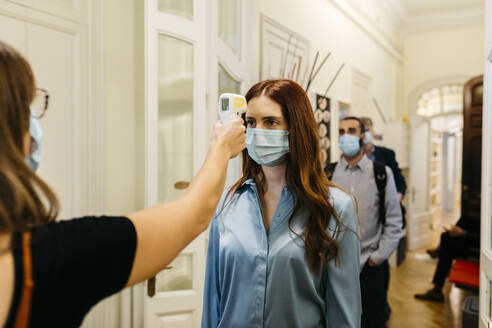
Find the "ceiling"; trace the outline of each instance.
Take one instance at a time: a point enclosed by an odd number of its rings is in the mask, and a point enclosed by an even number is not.
[[[372,0],[372,4],[378,4],[386,13],[391,21],[398,26],[400,32],[404,34],[413,31],[435,30],[437,29],[458,27],[483,25],[485,6],[485,0]]]
[[[484,0],[390,0],[394,5],[398,6],[404,15],[408,17],[423,16],[455,12],[456,13],[464,11],[475,10],[484,8]]]

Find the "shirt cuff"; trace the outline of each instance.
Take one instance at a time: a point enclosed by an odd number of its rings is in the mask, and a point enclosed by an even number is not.
[[[377,265],[379,265],[383,263],[386,259],[379,255],[377,251],[373,253],[372,253],[369,258]]]

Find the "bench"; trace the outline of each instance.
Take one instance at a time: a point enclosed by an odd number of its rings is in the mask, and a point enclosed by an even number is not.
[[[478,289],[479,285],[479,263],[477,262],[457,259],[454,263],[451,270],[449,277],[449,282],[455,283],[457,287],[461,287],[470,289]]]

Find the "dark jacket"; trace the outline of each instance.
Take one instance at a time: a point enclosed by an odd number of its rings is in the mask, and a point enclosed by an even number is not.
[[[396,161],[395,152],[391,149],[374,145],[375,149],[374,148],[375,160],[376,161],[383,163],[391,169],[393,173],[395,181],[397,191],[404,196],[407,188],[405,180],[398,165],[398,162]]]
[[[472,217],[466,217],[462,216],[456,224],[459,227],[466,231],[469,237],[475,242],[471,243],[476,247],[480,247],[480,218]]]

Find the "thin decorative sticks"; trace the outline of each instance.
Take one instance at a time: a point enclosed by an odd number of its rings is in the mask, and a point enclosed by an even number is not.
[[[319,51],[317,51],[315,57],[311,71],[309,76],[307,85],[305,90],[306,94],[310,86],[312,77],[317,61],[319,55]]]
[[[373,97],[372,99],[374,104],[380,115],[385,125],[387,124],[387,121],[385,116],[384,115],[384,114],[375,98]]]
[[[323,97],[327,97],[326,96],[334,83],[338,76],[341,71],[345,65],[345,63],[343,63],[340,67],[336,73],[334,77],[330,83],[323,96]]]
[[[301,86],[304,85],[308,77],[308,73],[309,73],[307,66],[306,69],[304,71],[303,78],[300,84]]]
[[[325,57],[318,68],[317,68],[315,72],[311,78],[309,82],[310,85],[314,80],[327,60],[330,57],[331,53],[330,51]]]

